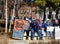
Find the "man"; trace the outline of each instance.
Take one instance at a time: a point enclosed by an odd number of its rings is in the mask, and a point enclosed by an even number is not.
[[[37,29],[37,26],[36,28],[37,24],[36,20],[33,20],[30,25],[31,27],[31,40],[35,39],[34,38],[35,33]]]
[[[46,29],[49,30],[47,28],[50,26],[52,26],[51,20],[49,19],[48,18],[45,24]],[[49,37],[53,38],[53,31],[47,31],[47,36],[51,36]]]

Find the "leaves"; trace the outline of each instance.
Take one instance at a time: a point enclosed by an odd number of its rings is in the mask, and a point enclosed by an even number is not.
[[[48,0],[54,3],[56,5],[54,6],[58,6],[60,2],[60,0]]]
[[[45,6],[46,2],[45,0],[37,0],[35,1],[36,5],[43,6]]]
[[[59,3],[60,1],[60,0],[48,0],[55,3]]]

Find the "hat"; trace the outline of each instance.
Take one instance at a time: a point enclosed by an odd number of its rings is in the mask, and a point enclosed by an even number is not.
[[[47,21],[49,20],[48,18]]]
[[[30,19],[26,18],[27,21]]]

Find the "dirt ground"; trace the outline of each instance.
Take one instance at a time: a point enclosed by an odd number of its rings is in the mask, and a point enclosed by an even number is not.
[[[25,41],[29,43],[30,44],[60,44],[60,40],[55,41],[57,40],[22,40],[21,41]],[[13,41],[16,40],[9,37],[11,37],[10,34],[0,34],[0,44],[10,44],[8,43],[10,39],[11,40]],[[21,40],[19,40],[17,40],[19,41]],[[19,44],[18,42],[17,44]],[[24,42],[24,44],[25,44],[25,43]]]

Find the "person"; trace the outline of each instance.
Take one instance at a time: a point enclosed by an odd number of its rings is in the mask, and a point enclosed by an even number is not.
[[[38,33],[39,39],[43,39],[44,31],[44,25],[42,20],[41,20],[38,25],[39,27]]]
[[[46,29],[48,30],[47,27],[52,26],[51,20],[49,19],[48,18],[45,24]],[[53,37],[53,31],[45,31],[47,32],[47,36],[49,39],[49,35],[52,39]]]
[[[34,20],[30,23],[31,31],[31,40],[35,39],[34,38],[35,31],[36,33],[37,31],[37,26],[36,28],[37,24],[36,20]]]
[[[25,23],[25,27],[26,33],[27,34],[26,39],[28,39],[29,33],[29,28],[30,26],[29,19],[26,19]]]
[[[55,21],[54,19],[53,26],[56,27],[60,26],[59,25],[59,23],[57,19]],[[54,27],[53,34],[53,35],[55,39],[55,29]]]

